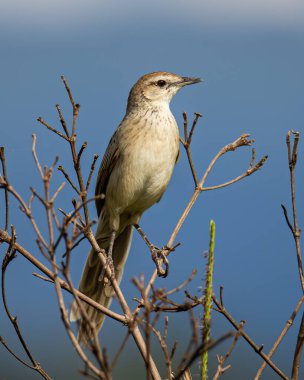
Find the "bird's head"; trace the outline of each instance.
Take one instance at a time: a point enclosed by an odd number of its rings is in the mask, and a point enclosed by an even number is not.
[[[141,77],[135,84],[130,92],[128,102],[128,109],[134,106],[139,106],[142,104],[150,104],[151,106],[163,104],[169,104],[174,95],[184,86],[201,82],[201,78],[184,77],[174,74],[166,72],[152,72],[154,73],[147,74]]]

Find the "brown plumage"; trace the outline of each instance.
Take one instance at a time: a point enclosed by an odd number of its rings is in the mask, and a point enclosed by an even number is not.
[[[98,175],[96,186],[96,195],[104,194],[106,198],[96,201],[96,205],[99,221],[96,233],[96,239],[101,248],[106,249],[113,258],[116,280],[120,282],[123,272],[124,265],[128,255],[132,237],[133,224],[138,223],[143,212],[161,199],[171,177],[179,152],[179,133],[175,119],[170,110],[169,103],[178,90],[186,85],[199,82],[199,78],[187,78],[165,72],[155,72],[141,77],[131,90],[129,95],[126,115],[111,139],[104,155]],[[102,265],[95,252],[91,250],[84,268],[79,287],[80,291],[106,307],[110,307],[113,291],[110,282],[103,274]],[[104,315],[88,305],[84,304],[91,321],[95,323],[97,329],[100,329],[104,320]],[[75,320],[80,318],[78,307],[74,302],[71,313],[71,320]],[[80,323],[79,340],[84,342],[89,338]],[[111,236],[115,238],[113,248],[110,246]]]

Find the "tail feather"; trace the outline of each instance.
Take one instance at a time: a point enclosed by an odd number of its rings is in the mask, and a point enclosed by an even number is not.
[[[99,258],[95,251],[91,250],[87,259],[83,272],[79,287],[80,291],[100,304],[106,307],[110,306],[114,293],[110,281],[104,278],[100,278],[103,267]],[[133,227],[129,224],[117,237],[115,240],[112,253],[116,279],[118,283],[120,282],[123,274],[124,265],[128,255],[132,238]],[[97,331],[101,330],[105,317],[105,315],[94,308],[83,302],[83,306],[91,322],[95,324]],[[80,321],[78,336],[78,340],[83,343],[92,338],[87,327]],[[75,301],[74,301],[72,305],[70,316],[70,321],[75,321],[80,320],[81,317],[79,308]],[[107,249],[107,247],[100,243],[101,248]],[[98,244],[100,240],[97,238]]]

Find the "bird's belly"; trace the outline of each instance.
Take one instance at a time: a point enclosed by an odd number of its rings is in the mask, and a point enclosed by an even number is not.
[[[168,184],[171,177],[175,162],[175,158],[172,156],[172,152],[160,147],[150,147],[150,149],[141,149],[137,151],[136,157],[128,174],[124,179],[129,185],[127,186],[131,191],[125,195],[129,196],[128,208],[133,208],[137,211],[143,211],[151,206],[160,199]]]
[[[178,152],[178,141],[176,137],[171,140],[169,135],[164,138],[157,140],[145,139],[141,144],[135,143],[130,150],[125,151],[121,161],[122,165],[117,165],[120,169],[111,178],[112,185],[107,188],[114,186],[116,191],[111,192],[116,201],[112,202],[118,206],[116,211],[119,215],[125,212],[132,214],[140,214],[150,207],[160,199],[169,183],[173,170]]]

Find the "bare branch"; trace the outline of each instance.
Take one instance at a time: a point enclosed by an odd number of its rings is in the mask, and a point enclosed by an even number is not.
[[[50,130],[61,137],[62,138],[68,141],[69,141],[69,138],[67,137],[59,131],[54,128],[43,120],[42,117],[38,117],[40,118],[37,118],[37,121],[41,123],[43,125],[48,129]]]
[[[86,148],[88,143],[87,142],[86,140],[82,145],[77,156],[77,162],[80,163],[80,160],[83,152]]]
[[[287,151],[290,176],[291,200],[292,203],[293,227],[289,219],[286,208],[282,206],[283,208],[285,219],[288,226],[292,233],[295,242],[297,259],[298,268],[302,292],[304,292],[304,280],[302,259],[300,242],[301,230],[298,224],[296,204],[295,183],[295,176],[294,174],[297,161],[297,150],[299,139],[299,132],[288,131],[286,138]],[[300,328],[297,339],[297,342],[294,355],[292,370],[292,380],[298,380],[300,360],[303,348],[304,340],[304,314],[302,317]],[[294,137],[293,146],[291,147],[290,137],[292,133]]]
[[[184,140],[180,139],[184,147],[185,148],[193,178],[196,188],[198,185],[198,180],[197,175],[195,170],[191,151],[190,147],[194,130],[198,120],[202,115],[198,113],[195,113],[196,116],[193,122],[189,135],[188,134],[188,122],[187,115],[184,111],[183,113],[184,125]]]
[[[249,167],[246,172],[245,172],[239,176],[231,180],[219,185],[209,187],[205,187],[201,190],[204,191],[208,191],[222,188],[233,184],[243,179],[248,176],[249,176],[261,168],[267,160],[268,156],[264,156],[255,166],[252,166],[252,162],[251,161]]]
[[[57,296],[62,319],[66,330],[71,341],[73,345],[83,361],[90,370],[97,375],[99,379],[108,379],[107,373],[99,369],[92,363],[84,352],[80,345],[71,328],[69,320],[68,315],[64,302],[60,282],[56,274],[55,273],[54,279],[55,287]],[[54,266],[54,271],[56,270]]]
[[[76,186],[70,178],[69,176],[61,165],[59,167],[58,165],[58,170],[62,172],[64,176],[69,183],[79,196],[80,194],[80,192]]]
[[[282,331],[272,347],[269,352],[267,356],[271,358],[283,339],[290,327],[292,326],[295,319],[302,305],[304,300],[304,296],[302,296],[296,306],[295,309],[286,323]],[[258,371],[254,379],[255,380],[259,380],[263,372],[266,367],[267,363],[264,361]]]
[[[183,368],[178,371],[174,376],[174,380],[182,379],[181,378],[186,370],[190,368],[190,367],[196,359],[200,356],[201,356],[202,352],[207,349],[210,350],[214,349],[215,347],[223,342],[233,336],[233,334],[231,333],[227,333],[218,339],[214,341],[211,341],[206,345],[202,343],[192,354],[189,358],[187,362],[183,365]]]
[[[294,356],[292,370],[292,374],[291,379],[294,380],[298,380],[299,376],[299,370],[301,357],[303,349],[304,337],[304,314],[303,312],[297,339],[297,341]]]
[[[36,139],[36,134],[32,134],[32,152],[36,165],[37,168],[39,172],[42,179],[44,178],[44,175],[39,161],[37,156],[36,149],[36,143],[37,137]]]
[[[80,105],[77,103],[75,103],[70,89],[68,84],[64,76],[62,74],[61,78],[64,84],[66,90],[68,94],[71,104],[73,108],[73,118],[72,127],[72,131],[71,135],[72,139],[75,138],[76,124],[77,119],[79,111]]]
[[[288,153],[288,159],[290,174],[291,199],[292,201],[293,225],[293,227],[290,222],[287,215],[287,211],[285,212],[284,208],[283,208],[286,221],[288,225],[292,232],[295,241],[299,273],[302,290],[304,293],[304,280],[302,258],[301,253],[300,240],[301,230],[298,225],[296,205],[295,184],[295,178],[294,173],[297,160],[297,149],[299,138],[299,132],[293,132],[289,131],[286,137],[286,141]],[[290,136],[292,132],[294,136],[294,143],[291,149]]]
[[[64,187],[65,186],[65,182],[63,182],[58,188],[55,192],[50,200],[50,203],[53,204],[56,198],[60,192]]]
[[[218,380],[224,372],[231,368],[231,365],[228,365],[224,367],[223,366],[227,360],[231,355],[233,351],[240,336],[240,331],[236,331],[238,332],[236,333],[233,341],[229,349],[225,355],[223,356],[221,356],[217,355],[218,365],[216,373],[213,378],[213,380]],[[243,328],[244,322],[245,321],[241,321],[240,324],[241,329]]]
[[[62,80],[64,84],[69,97],[71,103],[73,108],[75,107],[75,103],[70,89],[68,84],[64,76],[65,75],[61,75],[61,80]]]
[[[164,296],[168,297],[167,296],[177,292],[184,288],[187,284],[191,282],[197,273],[197,269],[193,269],[191,274],[185,281],[175,288],[171,290],[164,293]]]
[[[249,134],[243,134],[237,139],[233,142],[223,147],[216,155],[212,160],[207,168],[198,185],[194,191],[189,201],[176,225],[170,237],[166,247],[171,248],[183,224],[191,210],[201,192],[203,191],[203,187],[208,176],[210,172],[219,158],[228,152],[233,151],[243,146],[250,146],[255,140],[248,140]],[[157,278],[157,270],[155,270],[150,279],[146,288],[146,294],[148,294],[151,288],[151,286]],[[260,161],[261,165],[258,167],[261,167],[265,162],[265,158]],[[254,173],[257,170],[250,172],[249,175]]]
[[[9,195],[7,187],[5,187],[5,230],[8,231],[9,223]],[[8,183],[6,167],[5,150],[5,149],[2,145],[0,148],[0,158],[2,166],[3,176],[4,181],[7,183]]]
[[[243,331],[241,327],[242,327],[240,323],[239,325],[228,312],[221,304],[213,294],[213,301],[217,307],[217,311],[223,315],[225,316],[225,317],[232,325],[237,331],[240,331],[241,336],[245,339],[258,355],[260,355],[269,366],[283,379],[288,380],[288,378],[270,359],[262,350],[263,350],[263,345],[261,346],[256,345],[252,339]]]
[[[59,105],[60,104],[56,104],[56,107],[60,121],[65,133],[68,138],[70,138],[66,123],[64,118],[63,117],[61,109]]]
[[[23,364],[39,373],[43,378],[47,380],[51,380],[47,373],[43,370],[39,363],[35,360],[28,347],[22,334],[17,320],[17,316],[13,316],[10,311],[8,307],[6,296],[5,287],[5,277],[6,271],[8,266],[16,256],[16,246],[15,248],[16,240],[16,233],[14,227],[12,227],[12,237],[7,251],[2,263],[2,274],[1,283],[2,297],[4,308],[9,319],[11,323],[14,328],[20,342],[22,346],[32,365],[29,365],[10,349],[2,337],[1,337],[0,341],[4,346],[17,360]]]
[[[92,177],[92,175],[95,169],[95,165],[97,160],[99,157],[99,155],[95,154],[94,153],[93,161],[91,165],[90,171],[88,177],[86,187],[86,191],[88,191],[91,181]]]
[[[101,312],[118,321],[125,324],[126,320],[124,316],[117,313],[111,311],[111,310],[104,307],[90,298],[86,296],[82,293],[76,289],[73,289],[73,293],[74,291],[80,299]],[[54,273],[47,268],[37,259],[29,252],[22,246],[16,242],[14,245],[15,249],[30,262],[43,273],[53,281],[54,281]],[[4,230],[0,229],[0,239],[4,241],[9,244],[11,243],[12,239]],[[60,286],[65,290],[72,294],[72,291],[67,283],[60,279],[59,280]]]
[[[9,193],[10,193],[16,198],[20,205],[20,209],[29,219],[38,238],[45,247],[46,249],[48,246],[40,231],[32,214],[30,209],[22,198],[12,186],[12,185],[5,181],[0,176],[0,187],[6,188]]]

